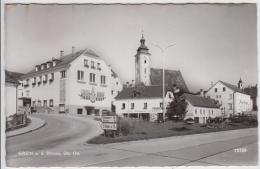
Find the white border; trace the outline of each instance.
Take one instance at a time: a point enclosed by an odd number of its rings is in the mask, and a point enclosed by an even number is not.
[[[32,3],[37,4],[82,4],[89,4],[87,3],[96,4],[113,4],[117,3],[124,4],[143,4],[158,3],[162,4],[173,3],[179,4],[192,3],[257,3],[257,31],[260,25],[258,17],[260,6],[257,0],[2,0],[1,3],[1,168],[12,168],[10,167],[6,167],[5,156],[6,156],[5,147],[5,118],[4,107],[5,101],[4,96],[5,98],[4,85],[5,74],[4,61],[4,39],[5,41],[4,26],[5,17],[4,14],[4,4],[8,3],[9,4],[28,4]],[[168,169],[177,168],[201,168],[201,166],[196,166],[186,167],[183,166],[179,167],[141,167],[145,169],[156,168],[170,168]],[[234,167],[230,166],[229,168],[239,168],[243,169],[254,168],[258,168],[259,164],[258,166],[248,167],[249,166]],[[259,35],[257,32],[257,58],[259,50],[260,47],[259,40]],[[39,167],[42,168],[54,168],[61,169],[64,167]],[[258,73],[260,69],[259,67],[260,63],[260,59],[257,59],[258,66]],[[218,167],[210,166],[208,168],[228,168],[223,166],[224,167]],[[258,74],[258,84],[260,84],[260,77],[259,72]],[[35,167],[18,167],[22,169],[25,168],[37,168]],[[79,168],[77,167],[65,167],[69,169],[72,168]],[[258,161],[260,161],[260,156],[258,152]],[[260,101],[258,98],[258,105],[260,105]],[[97,167],[87,167],[90,168],[99,168]],[[260,132],[258,129],[258,138]],[[102,167],[105,168],[110,168],[112,167]],[[258,91],[258,97],[260,92]],[[123,167],[126,168],[131,168],[129,167]],[[118,167],[113,167],[114,169]],[[258,120],[259,122],[259,115]],[[259,153],[259,146],[258,151]]]

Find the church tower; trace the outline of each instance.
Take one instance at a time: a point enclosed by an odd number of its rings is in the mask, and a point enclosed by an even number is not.
[[[145,44],[145,40],[143,35],[143,33],[140,41],[140,45],[138,49],[137,48],[137,53],[135,56],[135,84],[137,85],[144,84],[145,86],[149,86],[150,84],[150,55],[149,50]]]

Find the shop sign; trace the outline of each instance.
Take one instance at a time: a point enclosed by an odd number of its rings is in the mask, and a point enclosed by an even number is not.
[[[105,130],[117,130],[117,123],[102,123],[102,129]]]
[[[116,123],[117,121],[117,116],[102,116],[102,123]]]
[[[105,98],[104,92],[95,92],[94,88],[92,86],[92,90],[91,91],[89,90],[82,89],[80,94],[79,95],[82,99],[89,100],[93,103],[97,101],[103,101]]]

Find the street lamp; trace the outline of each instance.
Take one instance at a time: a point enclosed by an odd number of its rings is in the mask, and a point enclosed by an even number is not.
[[[166,52],[168,48],[173,47],[176,43],[171,44],[167,46],[164,48],[163,48],[160,46],[156,44],[152,43],[151,43],[153,46],[158,48],[159,49],[160,49],[162,55],[163,61],[163,78],[162,82],[163,92],[162,91],[163,97],[163,121],[165,121],[165,114],[166,110],[165,101],[165,52]]]

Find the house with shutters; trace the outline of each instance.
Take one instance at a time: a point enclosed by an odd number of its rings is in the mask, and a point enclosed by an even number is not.
[[[122,85],[118,77],[108,64],[107,65],[101,57],[91,50],[87,49],[76,51],[72,47],[72,52],[66,56],[62,50],[60,55],[61,56],[37,65],[29,72],[23,75],[20,79],[22,83],[20,86],[22,92],[18,99],[23,100],[23,105],[29,104],[31,106],[35,108],[39,111],[48,112],[70,113],[82,115],[94,115],[101,116],[103,111],[110,111],[112,102],[114,98],[122,88]]]

